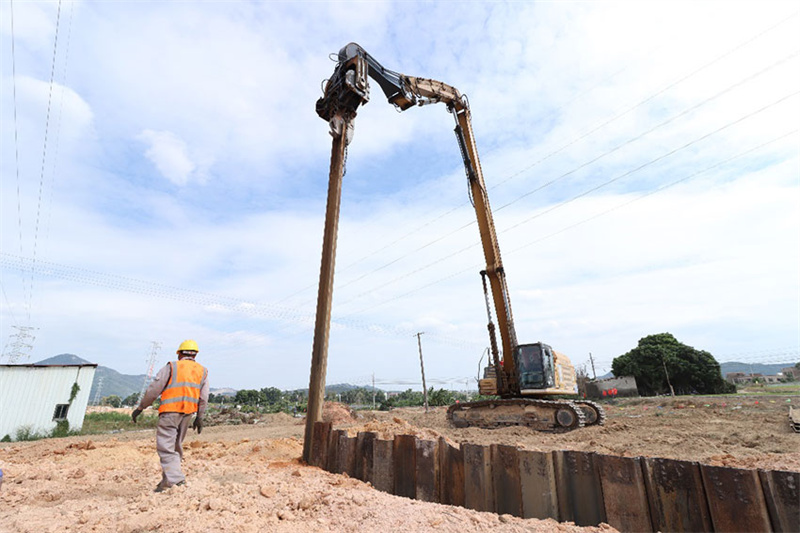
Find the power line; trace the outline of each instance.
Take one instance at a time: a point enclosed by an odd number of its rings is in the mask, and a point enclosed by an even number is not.
[[[798,15],[799,12],[795,12],[754,35],[694,70],[661,88],[661,89],[622,112],[608,119],[553,151],[542,158],[489,188],[492,190],[515,178],[576,143],[626,115],[664,93],[764,36]],[[399,242],[429,226],[437,221],[469,204],[467,201],[443,213],[396,239],[390,243],[364,256],[345,267],[342,271],[346,271],[353,266],[393,246]],[[471,222],[439,238],[376,269],[335,288],[342,289],[400,260],[475,223]],[[316,286],[311,284],[285,297],[281,301],[289,299]],[[546,185],[529,193],[530,194],[547,186]],[[508,204],[498,209],[505,208]],[[569,173],[576,171],[579,167]]]
[[[800,93],[800,90],[785,96],[763,107],[745,115],[715,130],[658,157],[638,167],[557,204],[546,210],[500,231],[500,233],[504,233],[521,225],[529,222],[543,215],[579,199],[639,170],[653,163],[710,137],[728,128],[765,111]],[[346,305],[381,288],[388,286],[474,248],[478,247],[480,243],[474,243],[433,261],[412,271],[396,277],[380,285],[373,287],[354,296],[340,305]],[[738,157],[796,132],[795,130],[778,138],[736,155],[729,159],[721,162],[673,183],[674,184],[716,167]],[[549,238],[574,227],[583,224],[601,215],[597,215],[549,235],[544,238]],[[543,238],[529,243],[518,250],[545,239]],[[454,276],[449,276],[440,280],[449,279]],[[658,191],[663,190],[663,187],[655,190]],[[458,274],[468,270],[462,270]],[[366,309],[372,309],[378,305]],[[350,313],[348,316],[357,313]]]
[[[533,194],[542,190],[609,155],[686,115],[717,99],[738,87],[752,80],[798,56],[800,52],[796,51],[756,72],[749,75],[712,96],[659,123],[655,126],[633,137],[534,189],[525,193],[496,209],[495,213]],[[753,115],[746,115],[739,119],[690,142],[619,176],[614,180],[608,181],[569,200],[576,200],[613,182],[636,172],[700,141],[748,118]],[[343,285],[335,287],[340,289],[350,285],[386,268],[462,230],[475,224],[474,220],[448,233],[410,251],[387,263],[363,274],[359,277]],[[473,244],[432,263],[396,278],[375,288],[381,288],[419,272],[450,257],[457,255],[477,246]],[[560,202],[549,209],[504,230],[507,231],[569,203],[569,202]],[[365,295],[372,293],[375,289],[360,293],[341,305],[345,305]],[[764,108],[753,113],[756,114],[766,109]]]
[[[47,275],[112,289],[141,294],[146,296],[163,298],[181,302],[206,305],[252,316],[260,316],[304,325],[313,323],[313,314],[294,309],[252,302],[246,302],[231,297],[178,288],[135,279],[94,272],[86,269],[67,266],[40,260],[36,268],[39,275]],[[407,337],[413,330],[343,318],[333,316],[334,325],[363,330],[376,334],[399,337]],[[23,258],[0,251],[0,266],[26,270],[31,259]],[[477,344],[471,341],[437,334],[430,334],[430,340],[441,343],[464,347],[473,347]]]
[[[47,145],[52,97],[55,73],[61,8],[61,0],[59,0],[57,12],[53,51],[52,65],[46,117],[45,123],[42,155],[42,159],[36,217],[33,245],[32,264],[30,275],[30,287],[28,308],[29,317],[33,301],[35,267],[37,256],[37,251],[39,227],[46,161]]]
[[[658,124],[650,129],[622,143],[594,158],[569,171],[497,208],[497,212],[541,190],[591,164],[605,157],[638,140],[681,117],[686,115],[713,101],[734,89],[780,65],[798,56],[800,52],[796,51],[791,54],[761,70],[746,77],[716,94]],[[670,155],[675,152],[671,152],[664,155],[663,157]],[[724,126],[727,127],[736,123],[736,122]],[[749,117],[745,116],[741,120]],[[705,137],[701,137],[698,141]]]
[[[704,173],[786,137],[796,134],[799,130],[794,130],[788,133],[754,147],[704,169],[674,181],[655,190],[644,193],[631,200],[618,205],[612,208],[585,219],[511,250],[509,253],[513,253],[577,227],[626,206]],[[467,272],[474,272],[481,265],[473,265],[391,298],[362,309],[352,312],[344,316],[350,316],[363,313],[418,292]],[[466,248],[419,269],[417,271],[422,270],[447,259],[466,250]]]
[[[22,227],[21,204],[20,173],[18,128],[16,86],[16,66],[15,43],[14,8],[13,0],[11,0],[10,7],[11,35],[12,67],[13,106],[14,112],[14,128],[16,175],[17,195],[19,242],[20,255],[23,255],[23,240]],[[22,281],[23,296],[25,292],[25,276],[23,272]],[[30,324],[30,309],[27,310],[28,320]]]
[[[61,89],[59,102],[54,155],[48,190],[49,194],[48,205],[46,209],[47,214],[45,242],[49,241],[49,231],[51,226],[52,210],[52,206],[55,189],[55,179],[59,156],[61,127],[64,97],[66,91],[67,73],[67,67],[69,63],[69,56],[71,40],[71,35],[74,7],[74,2],[71,2],[65,56],[63,64]]]

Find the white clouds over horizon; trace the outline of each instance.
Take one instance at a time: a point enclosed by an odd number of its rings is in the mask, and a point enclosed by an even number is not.
[[[387,68],[452,84],[469,96],[481,161],[495,215],[520,341],[547,341],[581,365],[589,352],[607,362],[646,335],[668,330],[682,341],[721,355],[800,345],[800,184],[798,16],[792,3],[466,3],[456,12],[446,3],[311,4],[186,2],[162,4],[68,2],[62,5],[54,84],[50,84],[57,3],[14,3],[16,80],[12,74],[9,2],[2,2],[2,107],[0,264],[3,290],[0,335],[5,342],[29,313],[38,331],[33,360],[68,351],[127,373],[142,373],[150,340],[163,341],[165,358],[183,338],[196,337],[215,377],[214,386],[287,388],[307,386],[330,150],[329,127],[314,114],[314,103],[334,65],[327,56],[350,41],[358,42]],[[414,332],[425,330],[426,374],[433,378],[473,378],[485,341],[485,310],[478,272],[483,262],[450,114],[440,105],[396,113],[373,81],[370,101],[358,114],[344,178],[328,382],[351,381],[373,373],[381,379],[416,380],[420,366]],[[19,269],[36,255],[37,273]]]

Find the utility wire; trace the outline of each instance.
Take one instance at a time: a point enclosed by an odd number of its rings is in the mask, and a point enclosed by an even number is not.
[[[17,110],[16,83],[15,36],[14,15],[14,2],[11,0],[10,5],[11,37],[12,65],[13,106],[14,112],[14,134],[15,148],[17,205],[20,255],[23,255],[23,237],[22,228],[21,205],[20,174],[19,151],[18,126]],[[22,280],[23,299],[26,291],[25,282],[25,274],[23,271]],[[30,309],[28,309],[27,318],[30,325]]]
[[[644,193],[629,201],[563,228],[510,251],[512,254],[533,245],[594,220],[609,213],[664,190],[736,159],[786,137],[795,134],[799,131],[795,130],[722,161],[711,166],[663,186],[655,190]],[[475,271],[481,265],[472,265],[472,266],[446,276],[368,307],[349,313],[343,316],[350,316],[364,313],[391,302],[398,300],[465,273]],[[451,256],[440,259],[441,262]]]
[[[719,92],[646,130],[551,180],[517,197],[513,200],[495,209],[495,213],[508,207],[533,194],[540,191],[594,163],[645,137],[655,131],[723,96],[733,90],[760,76],[800,55],[800,51],[795,51],[787,56],[749,75]],[[363,274],[359,277],[335,288],[341,289],[378,272],[432,245],[445,239],[462,230],[477,223],[473,220],[450,232],[400,256],[393,260]],[[405,278],[440,262],[436,261],[424,267],[417,269],[390,282]],[[656,159],[617,178],[619,179],[638,170],[658,161]],[[562,206],[562,202],[552,208],[529,219],[526,222]],[[447,257],[455,256],[476,246],[471,245],[454,253]],[[372,290],[360,294],[350,299],[346,303],[372,292]],[[681,149],[680,148],[661,156],[664,158]],[[586,194],[598,189],[590,189]],[[684,148],[694,143],[688,143]],[[383,288],[386,284],[377,287]],[[702,138],[693,142],[699,142]],[[580,195],[572,199],[578,199]],[[604,186],[611,182],[606,182]]]
[[[555,155],[647,103],[683,82],[731,55],[796,17],[799,12],[794,12],[713,59],[687,74],[663,87],[655,93],[642,100],[624,111],[597,125],[531,164],[490,187],[489,190],[493,190],[533,168]],[[353,266],[390,248],[408,237],[417,233],[435,222],[468,205],[470,201],[465,201],[405,234],[386,245],[364,256],[345,267],[342,271],[346,271]],[[289,299],[310,289],[315,288],[317,284],[311,284],[285,297],[281,301]],[[369,272],[356,279],[335,288],[341,289],[373,273]],[[461,227],[433,242],[437,242],[472,224],[473,223]],[[423,247],[402,256],[391,263],[392,264],[423,248]],[[385,265],[373,271],[377,271],[389,265]],[[530,194],[545,187],[534,190]]]
[[[613,122],[621,118],[683,82],[724,59],[749,44],[757,40],[764,35],[777,28],[798,15],[799,12],[795,12],[748,39],[742,42],[733,48],[680,78],[670,83],[655,93],[642,100],[624,111],[601,123],[558,149],[506,179],[493,186],[490,190],[507,182],[519,175],[534,167],[579,141],[596,132]]]
[[[796,91],[744,116],[684,145],[658,157],[630,171],[602,183],[567,200],[561,202],[542,212],[500,231],[500,233],[504,233],[521,225],[527,223],[544,214],[551,212],[583,197],[646,167],[666,157],[684,149],[743,121],[763,112],[772,107],[779,104],[800,93],[800,91]],[[479,247],[481,243],[474,243],[433,261],[412,271],[394,278],[380,285],[371,288],[354,296],[340,305],[344,306],[379,289],[395,283],[472,249]],[[441,280],[448,279],[453,276],[449,276]]]
[[[756,72],[693,106],[686,109],[638,135],[622,143],[594,158],[567,172],[520,196],[496,209],[498,211],[510,206],[523,199],[547,187],[560,180],[597,161],[646,136],[656,130],[692,112],[726,94],[732,90],[740,86],[790,60],[797,57],[800,52],[796,51],[757,72]]]
[[[247,302],[234,298],[178,288],[134,279],[95,272],[81,268],[67,266],[45,261],[38,261],[37,274],[51,276],[82,283],[186,303],[201,305],[256,317],[261,317],[302,324],[313,324],[313,313],[306,313],[301,310]],[[334,319],[334,325],[354,329],[368,331],[375,334],[405,338],[413,333],[412,329],[363,322],[358,320]],[[31,260],[0,251],[0,266],[23,270],[28,270]],[[466,340],[442,335],[430,334],[431,341],[462,347],[474,347],[477,343]],[[266,337],[256,333],[255,337]]]
[[[390,249],[410,236],[420,232],[427,227],[470,204],[469,200],[458,205],[436,216],[390,242],[352,262],[341,269],[341,273],[345,272],[364,261],[379,254],[385,250]],[[615,72],[603,78],[587,89],[578,93],[536,120],[543,121],[553,116],[570,104],[589,94],[606,82],[614,78],[629,68],[628,64]],[[286,296],[276,303],[281,303],[306,291],[317,287],[316,283],[304,287]],[[490,190],[512,179],[528,170],[539,162],[513,174],[501,182],[490,188]],[[337,288],[342,289],[362,279],[370,274],[366,274],[356,279],[352,280]],[[639,59],[649,56],[663,44],[653,47]],[[459,228],[432,243],[437,242],[463,228]],[[573,141],[568,145],[564,145],[563,149],[577,141]],[[613,118],[606,123],[613,122]],[[554,151],[551,155],[556,155]]]
[[[48,101],[45,125],[40,178],[33,246],[32,261],[30,275],[30,289],[28,307],[28,312],[29,320],[33,300],[35,268],[37,256],[38,237],[44,180],[46,162],[47,144],[49,128],[51,106],[56,64],[61,7],[61,0],[59,0],[57,12],[53,51],[53,56],[51,68],[51,74]]]
[[[67,85],[67,69],[69,62],[69,56],[71,40],[71,35],[74,7],[74,2],[70,2],[70,12],[65,57],[63,64],[61,87],[57,120],[56,127],[56,134],[54,155],[49,185],[48,205],[46,209],[47,214],[45,242],[49,242],[49,234],[51,226],[53,197],[55,192],[55,179],[58,164],[60,145],[60,138],[64,97]]]

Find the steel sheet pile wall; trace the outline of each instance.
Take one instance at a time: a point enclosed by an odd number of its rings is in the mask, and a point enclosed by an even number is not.
[[[318,422],[315,429],[311,464],[335,473],[342,473],[369,483],[379,490],[416,499],[529,518],[552,519],[590,526],[605,522],[621,531],[800,532],[800,472],[766,471],[717,467],[669,459],[611,456],[575,451],[538,452],[501,445],[484,446],[465,443],[459,448],[441,438],[437,441],[421,440],[411,435],[396,435],[393,440],[382,440],[375,433],[363,432],[350,438],[344,430],[332,430],[330,423]]]

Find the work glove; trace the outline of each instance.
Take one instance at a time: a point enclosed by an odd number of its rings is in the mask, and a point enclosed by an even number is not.
[[[132,412],[131,416],[133,423],[137,423],[137,419],[139,415],[140,416],[142,412],[142,410],[137,408]]]
[[[196,416],[192,426],[197,432],[199,435],[202,431],[203,427],[203,420],[200,416]]]

